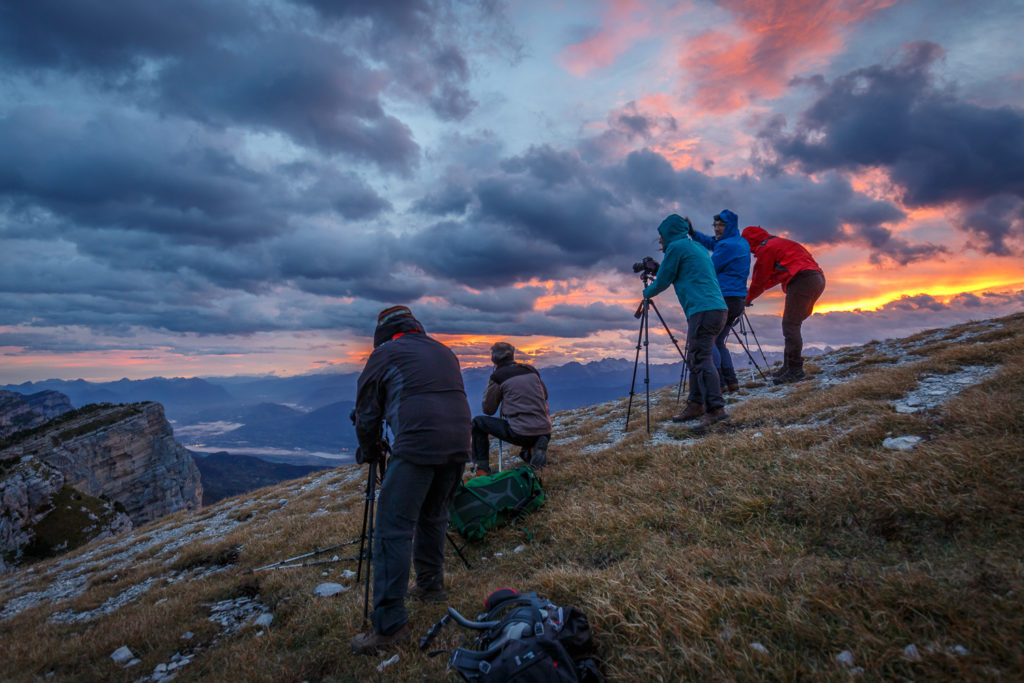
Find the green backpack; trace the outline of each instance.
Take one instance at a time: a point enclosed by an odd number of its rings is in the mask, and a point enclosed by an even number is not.
[[[533,469],[527,465],[514,469],[474,478],[458,486],[450,511],[449,524],[468,540],[479,540],[488,531],[502,524],[529,514],[544,504],[546,496]]]

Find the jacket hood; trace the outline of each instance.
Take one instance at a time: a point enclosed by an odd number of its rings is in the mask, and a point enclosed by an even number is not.
[[[772,236],[765,230],[758,226],[747,226],[742,232],[742,236],[746,239],[750,246],[752,252],[756,254],[763,241]]]
[[[413,332],[424,333],[425,331],[421,323],[411,315],[401,315],[384,321],[376,326],[374,333],[373,347],[375,348],[387,341],[391,340],[395,334]]]
[[[736,214],[729,210],[725,209],[715,216],[720,217],[726,224],[721,240],[732,237],[737,237],[740,235],[738,227],[738,218]]]
[[[672,242],[684,238],[689,239],[690,224],[688,220],[676,214],[671,214],[659,225],[658,231],[666,247]]]

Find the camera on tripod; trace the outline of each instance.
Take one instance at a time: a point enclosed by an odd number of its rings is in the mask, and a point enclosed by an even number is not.
[[[634,273],[641,273],[645,276],[656,276],[659,268],[659,263],[651,257],[646,256],[639,262],[633,264],[632,268]]]

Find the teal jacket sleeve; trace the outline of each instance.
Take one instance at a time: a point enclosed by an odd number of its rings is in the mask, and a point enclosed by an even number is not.
[[[679,274],[680,264],[680,257],[679,250],[674,248],[671,242],[665,252],[665,257],[659,268],[658,273],[655,280],[645,288],[643,294],[644,298],[652,298],[669,287],[677,278]]]

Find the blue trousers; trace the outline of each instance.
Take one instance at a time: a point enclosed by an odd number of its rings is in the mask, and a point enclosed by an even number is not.
[[[464,463],[437,465],[417,465],[396,457],[390,460],[379,495],[375,524],[373,556],[373,610],[371,619],[376,633],[387,635],[395,632],[409,620],[404,601],[408,586],[411,560],[416,570],[416,584],[427,590],[444,589],[443,571],[446,529],[450,507],[464,468]]]

